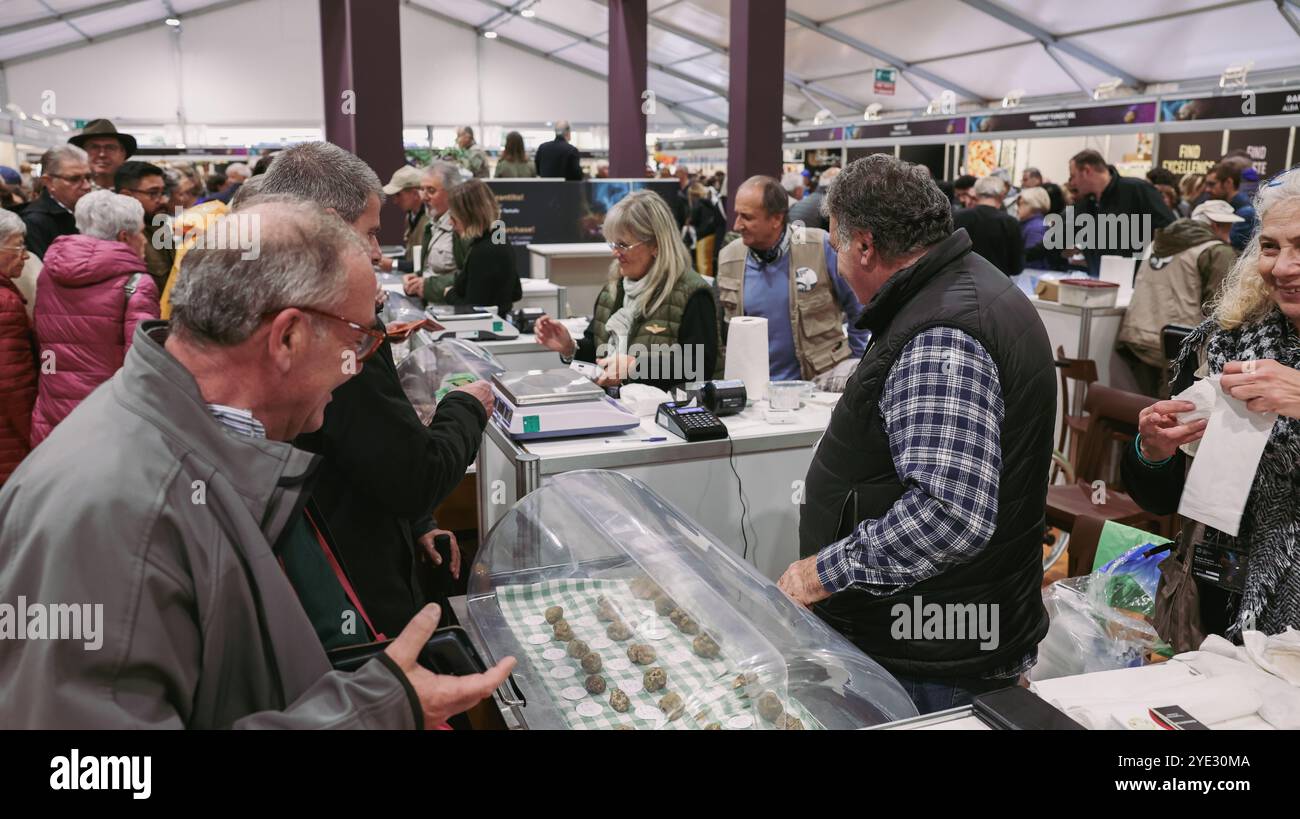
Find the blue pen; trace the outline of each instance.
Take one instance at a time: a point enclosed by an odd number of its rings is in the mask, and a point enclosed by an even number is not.
[[[651,437],[639,439],[605,439],[603,443],[620,443],[643,442],[662,442],[668,439],[664,436],[657,437]]]

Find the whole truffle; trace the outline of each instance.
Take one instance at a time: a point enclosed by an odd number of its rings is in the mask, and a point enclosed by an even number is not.
[[[676,692],[670,692],[660,699],[658,704],[660,709],[668,718],[671,721],[678,719],[682,714],[684,710],[682,699]]]
[[[804,730],[804,723],[800,720],[787,712],[777,719],[777,727],[782,730]]]
[[[575,639],[568,642],[567,653],[571,658],[579,659],[587,655],[590,651],[589,647],[584,641]]]
[[[661,593],[658,587],[650,578],[642,576],[635,579],[629,584],[629,588],[633,596],[638,599],[648,600]]]
[[[770,690],[761,693],[756,701],[757,709],[762,718],[769,722],[775,722],[784,714],[784,709],[780,700],[776,693]]]
[[[632,635],[631,629],[622,620],[616,620],[609,625],[606,629],[606,634],[609,639],[621,642],[628,640]]]
[[[595,695],[599,695],[604,693],[606,689],[606,683],[603,677],[598,675],[593,675],[587,677],[585,683],[585,687],[588,692]]]
[[[612,622],[618,620],[618,614],[617,610],[611,601],[607,598],[603,596],[598,600],[597,607],[597,617],[600,622]]]
[[[667,680],[667,674],[661,667],[655,666],[645,670],[643,677],[643,687],[648,692],[658,691],[666,686]]]
[[[688,614],[680,609],[675,609],[669,616],[671,621],[678,629],[682,633],[689,636],[695,635],[699,633],[699,626]]]
[[[616,711],[621,713],[629,710],[630,706],[630,700],[627,694],[618,687],[611,690],[609,702],[611,707]]]
[[[557,641],[568,642],[574,639],[574,635],[571,627],[565,620],[561,620],[554,624],[554,639]]]
[[[715,721],[707,724],[703,730],[722,730],[722,727],[720,723]]]
[[[544,617],[546,622],[553,625],[563,619],[563,609],[559,606],[551,606],[545,610]]]
[[[719,646],[711,637],[706,634],[701,634],[694,639],[692,646],[695,653],[699,656],[706,659],[711,659],[716,658],[719,654]]]
[[[594,652],[592,652],[582,657],[580,665],[584,673],[591,674],[595,674],[601,671],[603,663],[600,655]]]
[[[627,651],[627,658],[634,663],[641,665],[648,665],[656,660],[657,654],[652,646],[641,644],[633,644]]]
[[[676,605],[671,599],[666,596],[661,596],[656,598],[654,602],[656,613],[661,616],[667,616],[676,609]]]

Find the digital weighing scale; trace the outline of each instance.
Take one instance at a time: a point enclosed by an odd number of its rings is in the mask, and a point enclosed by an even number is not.
[[[507,340],[518,338],[520,334],[518,329],[508,321],[499,317],[494,309],[488,308],[441,305],[431,305],[426,309],[426,313],[446,329],[433,333],[433,339],[454,338],[478,341]]]
[[[588,378],[568,367],[544,370],[510,371],[494,375],[491,380],[497,399],[493,416],[494,422],[515,440],[530,440],[616,432],[640,426],[640,418],[620,405]]]

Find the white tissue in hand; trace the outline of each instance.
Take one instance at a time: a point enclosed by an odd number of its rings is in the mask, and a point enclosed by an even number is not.
[[[1213,527],[1233,537],[1237,536],[1243,511],[1264,449],[1276,420],[1276,414],[1254,412],[1248,409],[1245,402],[1226,395],[1217,377],[1204,378],[1191,389],[1205,385],[1191,400],[1201,409],[1205,389],[1213,390],[1214,400],[1204,435],[1195,450],[1192,465],[1188,473],[1178,509],[1179,514]],[[1190,393],[1190,389],[1179,396]]]
[[[1220,375],[1212,375],[1196,381],[1193,385],[1174,396],[1170,400],[1185,401],[1195,404],[1195,409],[1185,412],[1174,414],[1180,424],[1188,424],[1198,420],[1207,419],[1211,416],[1218,398]]]

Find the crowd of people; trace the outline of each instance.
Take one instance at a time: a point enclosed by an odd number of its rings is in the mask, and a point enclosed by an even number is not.
[[[461,571],[459,546],[432,516],[473,464],[495,400],[485,381],[452,389],[426,425],[401,390],[373,271],[401,272],[407,294],[433,304],[489,306],[505,318],[522,292],[472,129],[460,130],[463,161],[394,168],[386,185],[362,159],[325,141],[298,144],[249,165],[229,165],[219,186],[192,169],[131,160],[136,142],[101,119],[42,158],[36,197],[7,196],[0,233],[0,587],[77,601],[91,582],[117,624],[102,655],[55,641],[0,641],[0,701],[24,705],[7,723],[49,727],[437,727],[502,684],[513,659],[473,677],[443,678],[418,666],[419,647],[438,624],[455,621],[446,599]],[[1214,544],[1250,550],[1264,568],[1237,590],[1206,591],[1204,621],[1220,633],[1237,634],[1245,623],[1300,627],[1298,544],[1286,499],[1300,448],[1300,376],[1294,336],[1300,326],[1300,173],[1260,180],[1234,156],[1214,165],[1204,180],[1126,178],[1093,150],[1071,158],[1065,186],[1027,168],[1016,189],[1005,172],[937,184],[925,168],[879,154],[821,172],[815,183],[757,175],[735,186],[727,223],[724,178],[675,169],[675,195],[635,190],[610,207],[601,226],[613,258],[583,336],[548,315],[536,321],[536,339],[562,362],[595,362],[601,385],[681,383],[631,349],[700,349],[706,378],[723,373],[730,318],[765,317],[772,380],[807,379],[844,394],[810,466],[799,531],[801,555],[779,584],[896,675],[922,710],[936,710],[1010,683],[1033,664],[1047,619],[1039,596],[1043,518],[1056,395],[1054,358],[1034,308],[1014,279],[1023,270],[1095,269],[1106,248],[1049,248],[1045,218],[1068,208],[1150,217],[1157,229],[1120,342],[1148,374],[1153,394],[1209,372],[1252,409],[1280,413],[1239,537],[1212,531]],[[1160,400],[1142,413],[1141,435],[1125,455],[1126,487],[1157,514],[1176,508],[1188,452],[1205,424],[1178,422],[1183,403]],[[897,600],[923,593],[928,599],[999,604],[1004,638],[998,650],[889,639],[888,614]],[[507,137],[507,174],[570,177],[578,158],[563,122],[530,164],[515,133]],[[376,240],[386,196],[404,213],[405,253],[385,259]],[[1194,331],[1174,365],[1144,357],[1171,316]],[[331,670],[329,651],[395,637],[381,655],[351,674]],[[237,232],[246,219],[259,222],[260,252],[199,238]],[[113,548],[87,548],[86,538],[111,537]],[[433,545],[443,535],[454,543],[448,560]]]

